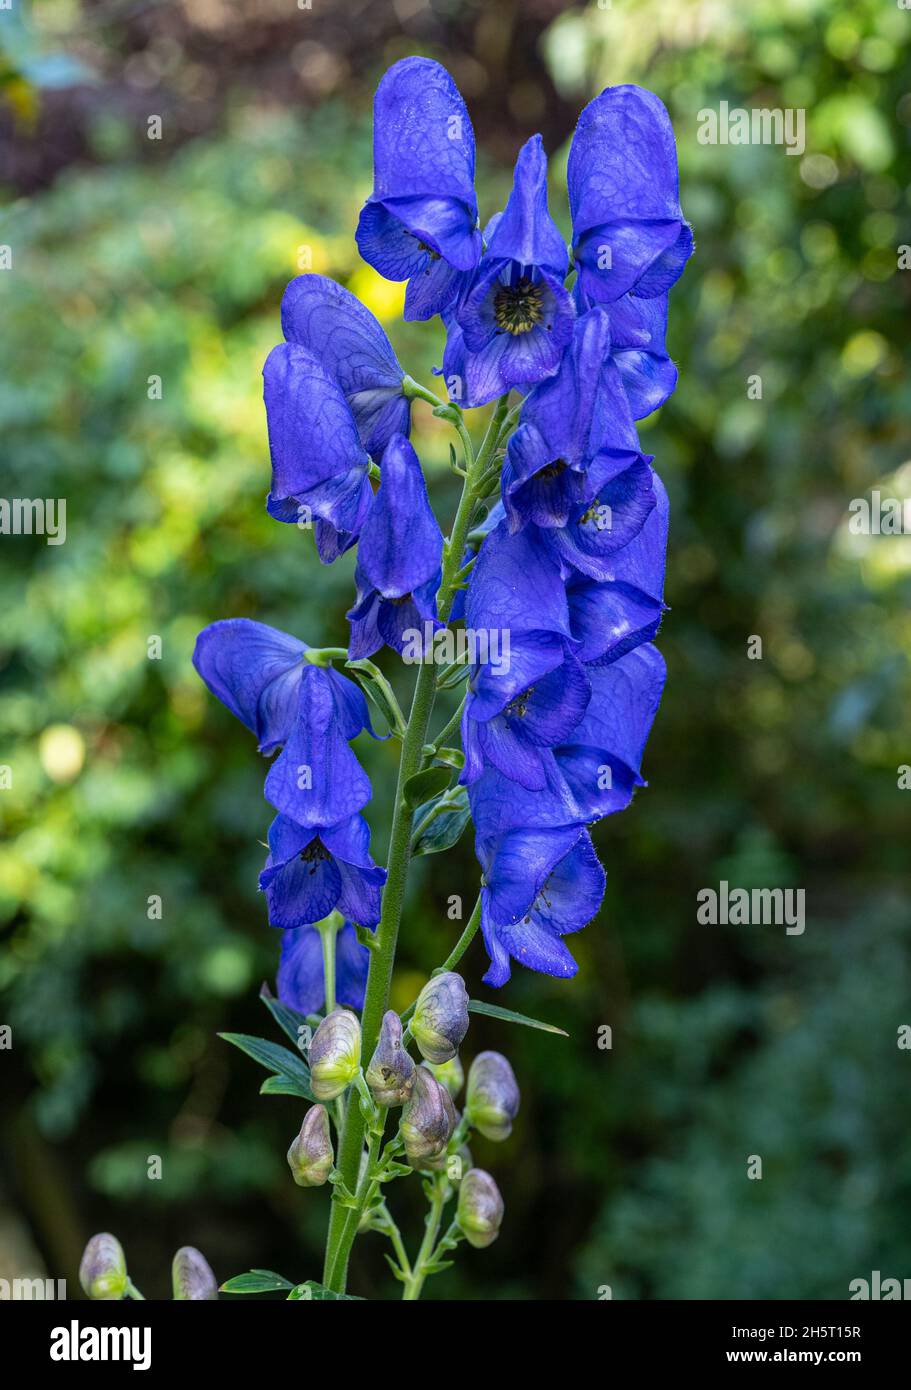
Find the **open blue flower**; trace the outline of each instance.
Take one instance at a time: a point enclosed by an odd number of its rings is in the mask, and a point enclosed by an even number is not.
[[[312,352],[292,342],[274,347],[264,366],[264,394],[273,477],[266,507],[270,515],[283,522],[313,527],[320,560],[327,564],[355,543],[372,503],[373,494],[368,475],[370,459],[361,442],[357,423],[341,386]]]
[[[604,557],[597,566],[597,578],[583,571],[570,569],[567,576],[566,592],[572,633],[578,645],[576,651],[579,660],[589,665],[600,665],[615,661],[638,645],[652,640],[658,631],[664,610],[663,595],[668,523],[667,495],[658,475],[654,473],[653,480],[657,502],[638,535],[624,548]]]
[[[486,247],[475,281],[453,313],[461,334],[449,336],[443,371],[452,396],[452,378],[459,379],[458,403],[467,407],[479,406],[513,388],[526,389],[554,373],[571,338],[575,310],[564,283],[568,268],[568,253],[565,243],[547,208],[547,161],[539,134],[524,144],[516,163],[513,188],[504,212],[493,219],[485,231]]]
[[[338,823],[304,827],[283,814],[276,817],[269,830],[269,856],[260,877],[260,887],[267,895],[270,925],[287,930],[320,921],[335,910],[355,922],[372,928],[379,922],[382,886],[386,878],[386,871],[374,863],[369,851],[370,830],[362,816],[355,814]]]
[[[555,760],[574,804],[581,808],[583,820],[592,821],[622,810],[630,803],[636,787],[645,785],[640,773],[643,752],[660,701],[666,673],[664,660],[654,646],[644,643],[609,665],[587,667],[592,693],[586,713],[565,744],[555,750]]]
[[[318,357],[323,367],[338,382],[353,414],[363,448],[378,460],[393,433],[409,434],[410,406],[402,391],[404,374],[387,336],[377,319],[355,296],[337,282],[317,274],[306,274],[293,279],[286,288],[281,307],[282,328],[286,341],[300,345]]]
[[[517,829],[491,840],[479,840],[477,848],[483,871],[481,930],[492,964],[483,978],[485,983],[501,987],[510,977],[510,958],[541,973],[566,978],[575,975],[578,966],[561,938],[584,927],[596,915],[604,893],[605,876],[584,825],[573,825],[549,830]]]
[[[442,537],[428,498],[421,465],[410,443],[401,435],[393,435],[382,458],[380,486],[360,540],[356,577],[358,593],[356,604],[347,615],[351,623],[350,656],[354,659],[370,656],[385,643],[401,653],[409,633],[418,633],[422,650],[426,623],[432,632],[437,629],[436,593],[441,579]]]
[[[280,961],[276,983],[279,1000],[304,1015],[322,1012],[326,1002],[322,944],[319,932],[312,925],[286,930],[282,933]],[[337,933],[335,939],[335,991],[337,1003],[359,1011],[363,1006],[370,953],[358,940],[354,927],[347,922]]]
[[[405,319],[426,319],[449,308],[461,295],[481,257],[481,238],[477,226],[477,203],[474,189],[475,143],[467,108],[449,73],[433,60],[411,56],[394,64],[384,75],[376,91],[374,106],[374,189],[360,216],[356,237],[361,256],[387,279],[407,282]]]
[[[622,379],[612,359],[609,315],[598,307],[577,320],[572,341],[556,375],[536,386],[523,404],[519,426],[509,441],[501,482],[502,498],[511,531],[530,523],[546,528],[563,527],[612,483],[624,490],[622,481],[628,474],[648,482],[649,472],[642,454]],[[642,526],[633,495],[634,515],[614,518],[618,536],[630,538],[627,523]]]
[[[212,693],[257,736],[261,753],[268,753],[289,741],[299,714],[300,684],[306,672],[316,669],[307,663],[306,654],[310,649],[305,643],[273,627],[248,619],[229,619],[211,624],[198,635],[192,659],[195,669]],[[364,729],[375,737],[364,695],[356,684],[330,667],[320,669],[318,679],[330,688],[345,738],[353,738]]]
[[[663,294],[675,283],[693,249],[693,237],[680,209],[676,147],[672,126],[665,107],[656,95],[634,84],[607,88],[585,107],[578,120],[569,155],[567,175],[573,226],[573,249],[581,286],[591,300],[612,304],[630,291],[644,299]]]
[[[303,827],[334,825],[358,812],[371,798],[370,781],[349,746],[349,741],[365,727],[359,705],[349,697],[347,689],[352,684],[331,670],[311,665],[303,670],[299,683],[297,712],[282,752],[270,767],[265,784],[265,797],[272,805]]]

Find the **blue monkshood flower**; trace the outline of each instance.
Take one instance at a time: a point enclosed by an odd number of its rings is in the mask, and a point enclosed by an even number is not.
[[[585,107],[578,120],[569,155],[567,175],[573,226],[573,251],[582,289],[591,300],[612,304],[630,291],[644,299],[663,294],[675,283],[693,249],[693,235],[680,209],[676,148],[673,129],[665,107],[656,95],[633,84],[608,88]]]
[[[462,719],[462,739],[466,760],[459,780],[468,786],[481,776],[486,766],[493,766],[506,776],[531,791],[542,790],[547,786],[548,762],[545,752],[569,738],[583,716],[591,695],[590,685],[584,665],[571,651],[566,651],[558,665],[513,695],[506,688],[501,695],[491,679],[480,696],[469,690]]]
[[[366,726],[359,703],[350,698],[347,688],[351,684],[332,670],[311,666],[304,669],[299,684],[297,712],[283,750],[270,767],[265,783],[265,797],[272,805],[302,827],[311,828],[333,826],[357,813],[370,800],[371,784],[348,743]]]
[[[608,306],[611,340],[611,356],[620,374],[634,420],[640,420],[660,408],[676,388],[678,374],[676,366],[666,352],[668,293],[644,299],[630,292]],[[573,289],[574,304],[580,317],[589,312],[597,304],[585,293],[578,279]]]
[[[401,653],[408,632],[425,633],[425,622],[438,629],[436,595],[441,580],[442,537],[429,501],[420,462],[409,442],[401,435],[394,435],[382,458],[380,486],[361,535],[356,572],[357,602],[347,615],[351,623],[350,657],[356,659],[370,656],[385,643]]]
[[[276,982],[278,997],[286,1005],[304,1015],[322,1012],[326,1002],[322,943],[320,934],[313,925],[284,930],[282,937],[280,962]],[[338,1003],[358,1011],[363,1006],[370,952],[358,940],[353,925],[347,921],[335,937],[336,969],[335,991]]]
[[[335,281],[314,273],[297,277],[287,286],[281,305],[282,328],[286,341],[300,345],[318,357],[323,367],[338,382],[353,414],[363,448],[378,460],[393,433],[410,433],[410,406],[402,390],[404,374],[387,336],[377,319],[355,296]]]
[[[479,662],[471,673],[462,726],[466,762],[460,780],[469,786],[479,777],[488,761],[529,789],[544,789],[547,779],[543,751],[564,739],[580,719],[588,701],[588,681],[577,657],[562,572],[554,551],[541,541],[534,527],[512,536],[503,521],[485,538],[472,572],[465,603],[466,625],[476,634],[509,634],[508,660]]]
[[[369,852],[370,831],[362,816],[355,814],[338,823],[326,826],[303,827],[284,815],[277,816],[269,830],[270,853],[259,880],[261,890],[267,894],[270,925],[287,930],[320,921],[334,910],[362,925],[372,927],[379,922],[381,891],[387,872],[375,864]]]
[[[355,543],[372,504],[373,494],[368,475],[370,459],[361,442],[358,425],[340,384],[312,352],[292,342],[274,347],[264,366],[264,394],[273,477],[266,507],[270,515],[283,522],[313,527],[320,560],[328,564]]]
[[[572,825],[555,829],[516,829],[492,839],[477,839],[477,853],[483,872],[481,929],[491,965],[483,978],[485,983],[501,987],[510,977],[510,957],[533,970],[565,978],[575,975],[578,966],[561,938],[584,927],[598,912],[605,886],[605,875],[584,825]]]
[[[433,60],[411,56],[394,64],[381,79],[374,100],[374,191],[360,214],[356,237],[361,256],[388,280],[408,280],[404,318],[424,320],[447,309],[461,296],[480,260],[481,247],[474,182],[475,142],[468,111],[449,73]]]
[[[211,692],[257,736],[260,752],[269,753],[290,740],[298,714],[301,682],[305,674],[315,670],[306,660],[310,649],[304,642],[266,624],[247,619],[230,619],[212,623],[198,635],[192,659],[196,670]],[[320,668],[318,680],[330,688],[346,738],[353,738],[365,728],[375,738],[364,696],[357,684],[330,668]]]
[[[576,322],[572,343],[556,375],[537,386],[524,403],[518,427],[509,442],[501,480],[502,499],[512,532],[531,522],[545,528],[565,527],[603,493],[610,500],[611,536],[617,549],[637,534],[652,504],[650,472],[639,443],[622,379],[611,357],[610,319],[605,311],[597,307]]]
[[[666,674],[664,659],[653,645],[643,643],[608,665],[586,667],[591,686],[591,698],[584,716],[565,744],[555,750],[555,761],[573,803],[581,809],[584,821],[599,819],[623,809],[630,803],[636,787],[646,785],[639,772],[644,749],[660,701]]]
[[[653,479],[657,503],[639,533],[626,547],[607,556],[599,566],[599,577],[593,578],[583,572],[567,567],[566,590],[572,633],[579,645],[576,649],[577,658],[588,665],[605,664],[614,661],[636,646],[652,640],[658,631],[665,607],[663,597],[668,525],[668,505],[666,491],[655,473]]]
[[[460,406],[477,407],[514,388],[526,389],[554,373],[571,338],[575,309],[564,284],[568,268],[568,249],[547,208],[547,163],[540,135],[535,135],[521,149],[516,163],[513,188],[504,212],[492,219],[485,231],[486,249],[475,281],[454,312],[459,333],[453,333],[451,319],[443,372],[453,396],[453,378],[459,383],[454,393]]]

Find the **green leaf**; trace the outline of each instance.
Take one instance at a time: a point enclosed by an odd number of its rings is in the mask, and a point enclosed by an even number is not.
[[[461,749],[457,749],[446,747],[441,747],[435,751],[435,760],[453,767],[460,771],[463,767],[465,762],[465,756]]]
[[[413,846],[413,854],[420,855],[437,853],[450,848],[460,839],[470,819],[470,808],[465,787],[457,787],[422,805],[415,811],[413,819],[413,835],[432,809],[445,801],[447,808],[439,811],[420,833]]]
[[[374,663],[365,658],[346,662],[344,667],[352,672],[365,693],[382,715],[392,733],[401,739],[406,731],[406,721],[392,688],[387,679]]]
[[[358,942],[369,950],[374,951],[378,950],[378,945],[374,931],[360,924],[355,924],[355,931]]]
[[[470,999],[468,1006],[469,1012],[475,1013],[519,1024],[550,1033],[568,1037],[569,1035],[566,1031],[556,1026],[486,1002]]]
[[[432,766],[422,771],[414,774],[406,781],[403,794],[406,808],[412,809],[431,799],[448,787],[452,776],[452,768]]]
[[[233,1277],[220,1286],[220,1292],[240,1294],[252,1294],[280,1290],[291,1290],[294,1286],[291,1281],[272,1271],[259,1269],[253,1269],[246,1273]]]
[[[277,1073],[279,1078],[289,1083],[294,1082],[298,1089],[285,1094],[299,1094],[311,1100],[315,1099],[310,1088],[310,1073],[308,1067],[301,1057],[285,1047],[267,1040],[248,1035],[231,1033],[219,1033],[220,1037],[231,1043],[270,1071]],[[266,1093],[273,1094],[279,1093],[273,1089]]]
[[[266,983],[263,983],[259,997],[268,1009],[279,1026],[294,1045],[298,1047],[301,1035],[299,1030],[303,1028],[308,1029],[308,1036],[312,1034],[312,1030],[305,1016],[288,1006],[272,995]]]
[[[355,1296],[335,1292],[320,1283],[310,1280],[293,1287],[288,1295],[288,1301],[366,1301]]]
[[[266,1078],[260,1088],[260,1095],[286,1095],[295,1096],[312,1102],[315,1098],[310,1088],[297,1080],[283,1075],[274,1075]]]

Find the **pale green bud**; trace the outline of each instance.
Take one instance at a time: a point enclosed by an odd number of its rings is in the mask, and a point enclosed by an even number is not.
[[[402,1025],[398,1014],[390,1010],[384,1016],[377,1045],[365,1074],[366,1081],[377,1104],[387,1107],[402,1105],[410,1098],[414,1083],[415,1063],[402,1044]]]
[[[444,1152],[457,1123],[457,1116],[448,1092],[423,1066],[415,1069],[413,1093],[403,1112],[400,1128],[400,1133],[408,1159],[419,1161],[436,1158]]]
[[[473,1167],[464,1175],[459,1190],[456,1217],[459,1226],[469,1243],[475,1248],[482,1249],[492,1244],[498,1235],[504,1212],[504,1204],[496,1182],[486,1171]]]
[[[357,1074],[360,1062],[361,1032],[359,1021],[354,1013],[344,1008],[337,1008],[324,1018],[314,1033],[309,1050],[309,1058],[311,1073],[311,1090],[318,1101],[330,1101],[341,1095]]]
[[[124,1251],[116,1237],[108,1233],[100,1233],[92,1237],[85,1248],[80,1265],[79,1278],[83,1290],[91,1300],[123,1300],[129,1282]]]
[[[412,1034],[423,1057],[430,1062],[437,1065],[447,1062],[455,1056],[468,1028],[468,994],[461,976],[453,972],[445,972],[430,978],[419,994],[410,1026]]]
[[[172,1264],[172,1280],[173,1298],[177,1301],[193,1301],[218,1300],[218,1287],[213,1271],[200,1251],[190,1246],[179,1248],[174,1257]]]
[[[440,1083],[448,1090],[451,1097],[455,1100],[461,1090],[465,1080],[464,1071],[458,1055],[441,1064],[434,1064],[426,1061],[421,1064],[428,1068]]]
[[[511,1065],[502,1054],[486,1050],[475,1058],[469,1069],[465,1108],[470,1124],[488,1139],[499,1141],[505,1140],[510,1134],[513,1121],[519,1109],[520,1093]]]
[[[323,1105],[314,1105],[307,1111],[300,1131],[288,1149],[287,1160],[295,1183],[302,1187],[322,1186],[326,1181],[334,1163],[334,1157],[328,1113]]]

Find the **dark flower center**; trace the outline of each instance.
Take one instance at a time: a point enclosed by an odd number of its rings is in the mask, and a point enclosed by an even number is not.
[[[502,286],[497,292],[494,299],[494,316],[499,331],[519,335],[529,331],[543,321],[543,297],[541,287],[532,283],[527,277],[523,277],[511,286]]]
[[[314,874],[319,863],[330,860],[332,855],[324,846],[318,836],[313,838],[303,850],[300,855],[301,861],[311,864],[310,875]]]
[[[565,460],[561,458],[552,462],[540,470],[539,476],[545,480],[552,480],[558,477],[568,466]]]
[[[424,242],[415,237],[414,233],[408,231],[408,235],[414,237],[418,240],[418,249],[427,254],[430,258],[432,262],[440,259],[440,254]]]
[[[505,713],[507,717],[522,718],[526,715],[530,698],[534,692],[535,687],[531,686],[523,692],[518,695],[506,706]]]

